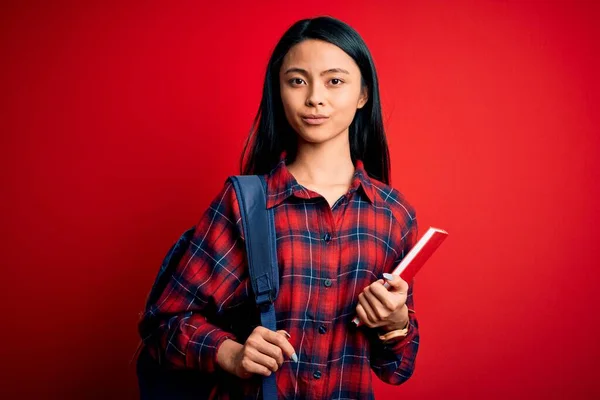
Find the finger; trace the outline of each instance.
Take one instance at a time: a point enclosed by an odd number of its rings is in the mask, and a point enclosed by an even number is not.
[[[364,292],[365,299],[366,299],[378,321],[381,321],[389,316],[391,311],[374,295],[371,287],[368,287]],[[388,292],[386,296],[391,296]]]
[[[370,292],[382,305],[382,306],[391,311],[395,310],[398,304],[397,301],[394,301],[393,295],[381,284],[378,282],[374,282],[376,283],[371,284]],[[400,292],[395,292],[396,296]]]
[[[279,347],[275,346],[264,340],[260,332],[255,331],[247,338],[245,345],[246,348],[252,349],[259,353],[263,354],[270,358],[274,360],[276,364],[281,365],[283,362],[283,357],[281,349]]]
[[[283,363],[284,359],[284,355],[282,349],[278,346],[269,342],[262,336],[257,342],[254,348],[263,354],[274,359],[280,367]],[[280,334],[274,333],[278,336]]]
[[[359,319],[361,323],[369,327],[373,327],[371,325],[371,323],[368,318],[364,309],[360,303],[359,303],[356,308],[356,312]]]
[[[399,275],[390,275],[394,278],[390,280],[386,279],[387,282],[390,287],[389,290],[395,292],[401,292],[406,293],[408,290],[408,283],[402,279]],[[386,277],[391,274],[385,274],[387,276]]]
[[[284,335],[278,333],[267,329],[264,333],[263,338],[268,342],[280,348],[283,353],[289,358],[296,362],[297,362],[297,356],[293,347]]]
[[[258,363],[254,361],[249,357],[244,357],[241,363],[241,366],[245,374],[257,374],[265,376],[270,376],[272,372],[271,370],[263,365]]]
[[[387,280],[383,279],[379,279],[375,282],[380,284],[383,285],[387,283]],[[386,275],[392,275],[390,274],[383,274]]]
[[[367,300],[363,291],[359,296],[359,303],[362,307],[365,313],[366,320],[368,326],[373,327],[376,325],[379,319],[376,316],[371,306]]]
[[[285,336],[287,340],[291,339],[291,336],[287,331],[283,330],[277,330],[276,332]]]
[[[275,358],[267,354],[256,348],[248,348],[246,351],[246,356],[251,360],[256,363],[265,367],[274,373],[280,366],[280,365]]]

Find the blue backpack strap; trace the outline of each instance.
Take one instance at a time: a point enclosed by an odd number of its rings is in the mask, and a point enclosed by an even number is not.
[[[249,175],[231,177],[239,203],[248,261],[249,274],[256,302],[261,314],[261,325],[273,331],[276,331],[276,322],[275,311],[273,303],[278,295],[279,285],[279,278],[277,261],[275,228],[273,210],[266,207],[266,183],[263,176]],[[262,386],[263,400],[277,400],[277,389],[274,373],[269,376],[263,378]]]

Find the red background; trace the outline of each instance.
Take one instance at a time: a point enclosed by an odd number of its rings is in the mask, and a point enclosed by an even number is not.
[[[181,2],[173,4],[134,1],[122,4],[103,2],[3,2],[0,9],[1,85],[0,107],[2,199],[1,360],[1,397],[136,398],[135,370],[128,363],[137,345],[136,321],[161,259],[182,231],[196,222],[227,176],[237,172],[238,156],[259,102],[264,70],[272,48],[285,29],[297,19],[327,13],[347,21],[361,33],[372,51],[380,76],[384,110],[392,156],[393,182],[417,208],[421,227],[439,226],[451,234],[415,282],[415,302],[421,325],[421,347],[414,377],[398,388],[376,383],[377,398],[550,398],[591,398],[600,396],[598,282],[600,142],[599,131],[599,11],[598,2],[370,2],[265,2],[261,4]]]

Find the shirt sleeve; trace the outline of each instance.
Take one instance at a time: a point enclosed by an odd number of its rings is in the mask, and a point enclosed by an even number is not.
[[[406,336],[388,341],[384,344],[379,338],[375,329],[370,329],[368,333],[368,337],[371,344],[371,367],[375,374],[384,382],[394,385],[400,385],[412,376],[414,369],[419,343],[418,322],[414,311],[413,286],[414,282],[409,282],[409,287],[406,304],[409,310],[409,322],[408,331]],[[409,231],[404,242],[403,250],[399,259],[395,261],[395,264],[399,263],[402,259],[414,245],[416,243],[418,232],[417,220],[413,219],[410,224]]]
[[[247,292],[247,265],[245,248],[241,226],[240,212],[233,186],[229,179],[196,225],[191,242],[155,304],[149,305],[139,324],[139,331],[152,356],[161,363],[173,368],[197,369],[206,372],[213,372],[216,368],[216,354],[221,343],[227,339],[237,340],[235,335],[222,329],[229,324],[223,311],[226,302],[240,292]]]

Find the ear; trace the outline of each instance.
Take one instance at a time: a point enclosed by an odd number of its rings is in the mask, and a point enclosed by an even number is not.
[[[357,106],[357,109],[361,109],[368,101],[368,88],[366,85],[362,87],[361,92]]]

